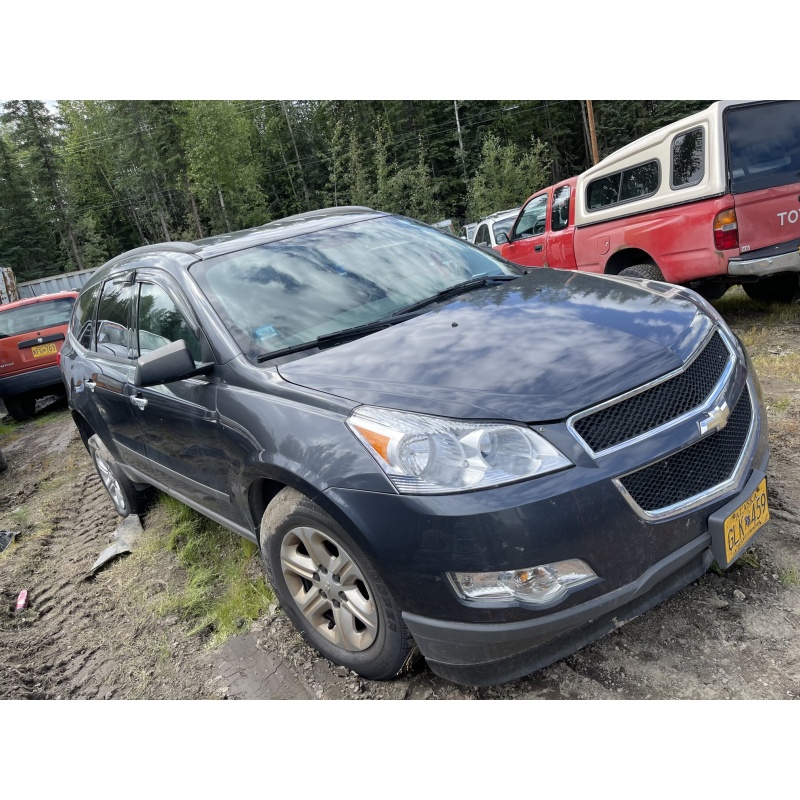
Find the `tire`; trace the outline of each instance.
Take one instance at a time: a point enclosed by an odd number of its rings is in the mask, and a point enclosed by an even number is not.
[[[721,281],[719,282],[708,282],[692,288],[695,292],[708,301],[715,301],[721,299],[724,295],[729,287],[729,285]]]
[[[3,401],[10,416],[17,421],[24,421],[33,418],[35,414],[36,398],[33,394],[23,394],[10,397],[5,397]]]
[[[641,264],[633,265],[625,268],[618,273],[620,276],[641,278],[651,280],[664,282],[665,279],[659,268],[654,263],[643,263]]]
[[[144,493],[137,490],[131,481],[124,473],[116,461],[96,434],[88,439],[89,451],[98,474],[111,499],[117,513],[122,517],[143,513],[146,504]]]
[[[6,470],[8,465],[7,462],[6,458],[2,451],[0,449],[0,472],[2,472]]]
[[[267,578],[285,612],[306,641],[327,659],[372,680],[390,680],[411,665],[418,652],[388,588],[363,552],[332,518],[300,492],[286,487],[273,499],[263,516],[260,531],[261,555]]]
[[[784,272],[769,276],[752,283],[743,283],[742,286],[746,294],[753,300],[766,303],[780,303],[787,304],[791,302],[798,290],[798,274],[793,272]]]

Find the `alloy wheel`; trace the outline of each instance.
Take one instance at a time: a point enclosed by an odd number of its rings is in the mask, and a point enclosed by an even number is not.
[[[371,588],[358,565],[342,546],[328,534],[312,527],[303,526],[291,529],[282,540],[280,556],[282,572],[288,589],[297,607],[316,632],[334,645],[348,651],[357,652],[365,650],[375,641],[378,631],[378,612]]]
[[[124,496],[118,481],[113,474],[108,464],[101,455],[95,453],[95,458],[99,474],[103,483],[116,507],[120,512],[124,512],[127,508]]]

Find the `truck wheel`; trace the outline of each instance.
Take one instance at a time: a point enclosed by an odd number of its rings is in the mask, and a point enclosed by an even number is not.
[[[743,283],[742,286],[746,294],[755,301],[767,303],[790,303],[798,290],[798,274],[793,272],[786,272],[769,276],[752,283]]]
[[[634,277],[663,282],[665,279],[659,268],[654,263],[643,263],[628,267],[620,271],[618,275],[629,277]]]
[[[145,496],[143,492],[138,491],[96,434],[89,438],[89,451],[99,476],[111,499],[118,514],[122,517],[142,513],[145,507]]]
[[[15,421],[23,421],[33,418],[35,414],[36,397],[31,394],[22,394],[12,397],[8,397],[4,398],[4,403],[9,414]]]
[[[729,287],[729,285],[721,281],[717,282],[707,282],[695,287],[691,287],[695,292],[708,301],[715,301],[721,299],[724,295]]]
[[[260,529],[261,555],[267,578],[287,615],[306,641],[328,659],[372,680],[392,679],[412,663],[416,648],[391,593],[368,558],[333,519],[300,492],[287,486],[274,498],[264,514]]]

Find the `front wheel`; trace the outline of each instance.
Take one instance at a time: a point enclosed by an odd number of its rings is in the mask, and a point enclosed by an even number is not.
[[[313,502],[297,491],[287,487],[276,496],[263,516],[260,532],[261,555],[268,580],[286,613],[305,640],[329,660],[354,671],[368,679],[381,680],[393,678],[412,663],[416,649],[391,593],[368,558],[335,521]]]
[[[123,517],[144,512],[145,506],[145,495],[136,489],[131,480],[127,477],[111,454],[95,433],[88,440],[89,451],[98,474],[111,499],[118,514]]]

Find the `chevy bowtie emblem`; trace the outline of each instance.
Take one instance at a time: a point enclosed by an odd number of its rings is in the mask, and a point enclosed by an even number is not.
[[[705,412],[705,419],[697,422],[701,433],[701,435],[724,428],[730,415],[730,408],[725,400],[719,405],[715,406],[712,410]]]

